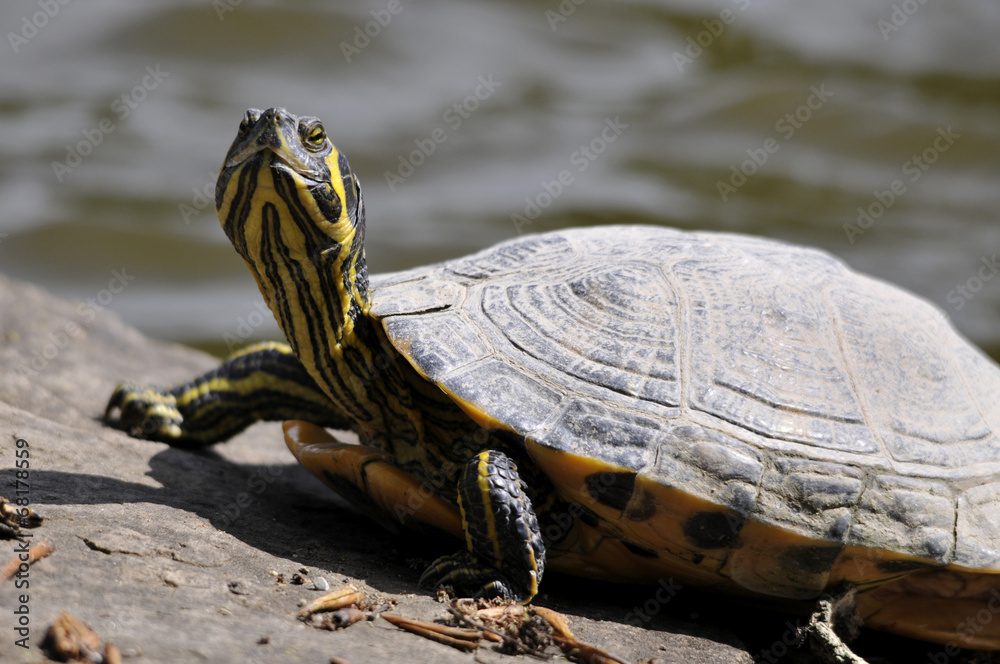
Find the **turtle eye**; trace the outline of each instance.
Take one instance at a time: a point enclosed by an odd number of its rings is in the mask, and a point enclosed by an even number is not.
[[[327,138],[327,135],[321,123],[305,126],[303,132],[305,146],[313,151],[322,148]]]

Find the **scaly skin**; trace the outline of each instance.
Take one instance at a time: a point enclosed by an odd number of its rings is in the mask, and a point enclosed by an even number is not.
[[[462,505],[468,551],[433,564],[425,578],[453,585],[470,594],[503,595],[526,601],[536,593],[546,558],[532,503],[512,461],[500,450],[517,455],[492,432],[483,430],[434,385],[423,379],[389,343],[380,324],[368,316],[370,303],[364,249],[364,208],[360,186],[348,163],[328,139],[318,119],[294,116],[282,109],[249,110],[219,175],[215,204],[224,231],[249,268],[289,343],[253,347],[229,358],[221,367],[188,383],[167,389],[121,384],[109,402],[105,419],[133,434],[184,446],[211,444],[231,437],[254,421],[264,419],[300,419],[324,426],[354,429],[363,445],[386,451],[396,465],[449,502]],[[547,505],[557,499],[545,482],[533,487]]]

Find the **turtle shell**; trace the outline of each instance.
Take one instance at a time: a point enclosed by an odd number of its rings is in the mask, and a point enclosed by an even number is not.
[[[982,573],[1000,585],[1000,490],[1000,369],[954,330],[940,309],[900,289],[854,272],[825,252],[735,234],[693,233],[657,227],[612,226],[524,236],[462,259],[372,279],[372,315],[381,320],[391,342],[424,377],[438,385],[483,426],[509,430],[524,438],[527,452],[567,500],[599,517],[601,535],[578,534],[562,547],[570,568],[613,578],[662,578],[665,569],[683,579],[787,598],[814,597],[837,580],[876,584],[915,570],[948,567]],[[599,550],[607,539],[619,547]]]

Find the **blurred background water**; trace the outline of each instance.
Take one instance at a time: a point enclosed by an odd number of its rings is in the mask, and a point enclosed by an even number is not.
[[[612,222],[635,222],[758,234],[826,248],[859,269],[916,291],[948,311],[961,331],[996,356],[1000,351],[1000,212],[1000,5],[994,0],[841,0],[626,1],[568,0],[485,2],[378,0],[348,3],[232,0],[142,2],[35,0],[0,5],[0,273],[39,283],[57,295],[96,302],[152,335],[224,353],[235,337],[276,338],[277,325],[261,316],[256,286],[220,230],[211,202],[217,170],[247,107],[285,106],[295,114],[318,115],[363,181],[368,211],[368,259],[373,271],[395,270],[464,254],[525,232]]]

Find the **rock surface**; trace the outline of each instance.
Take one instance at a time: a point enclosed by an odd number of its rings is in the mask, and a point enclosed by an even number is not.
[[[0,495],[12,499],[23,495],[47,520],[31,532],[31,541],[52,540],[56,552],[30,567],[27,588],[16,590],[12,579],[0,586],[0,661],[46,662],[38,644],[60,611],[67,611],[127,652],[141,650],[130,662],[328,662],[332,655],[350,662],[489,662],[538,661],[493,652],[465,653],[401,631],[378,619],[332,633],[306,626],[295,618],[300,603],[319,596],[312,580],[322,576],[333,587],[352,582],[371,595],[396,600],[392,613],[429,621],[445,614],[444,607],[416,584],[420,571],[436,556],[458,549],[459,543],[422,540],[406,533],[391,534],[352,510],[296,464],[282,443],[279,424],[260,424],[213,450],[189,451],[131,438],[99,422],[108,396],[120,379],[171,384],[214,366],[218,360],[191,349],[150,341],[106,312],[53,298],[37,287],[0,278]],[[782,654],[796,618],[770,614],[758,625],[746,616],[760,613],[683,590],[676,596],[651,589],[592,584],[551,575],[537,603],[566,613],[577,636],[630,662],[659,657],[668,662],[728,664],[778,660],[768,653]],[[27,595],[28,649],[14,645],[21,595]],[[15,440],[27,440],[30,466],[18,485],[14,466]],[[17,542],[0,539],[0,564],[16,556]],[[304,576],[304,585],[289,583],[294,573]],[[748,653],[741,640],[754,644]]]

